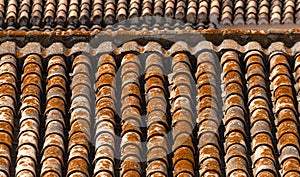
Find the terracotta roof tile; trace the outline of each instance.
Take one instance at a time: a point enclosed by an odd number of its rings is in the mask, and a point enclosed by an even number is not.
[[[74,60],[72,67],[73,71],[72,76],[72,82],[70,86],[72,91],[71,104],[70,108],[71,114],[80,107],[83,111],[76,114],[74,112],[70,126],[69,136],[68,151],[68,161],[67,176],[75,176],[75,173],[79,174],[83,176],[89,176],[89,166],[90,162],[89,159],[90,147],[89,143],[91,139],[90,128],[90,122],[91,117],[87,117],[84,119],[81,118],[81,114],[86,115],[88,114],[83,114],[85,111],[91,114],[91,103],[90,96],[92,88],[90,77],[91,74],[87,71],[91,66],[89,59],[85,56],[79,54]],[[88,89],[85,89],[87,85]],[[79,70],[80,72],[76,71]],[[74,88],[77,87],[77,89]]]
[[[18,146],[16,172],[16,176],[30,175],[36,175],[36,168],[38,163],[37,158],[37,154],[39,151],[38,144],[39,138],[39,126],[40,120],[39,115],[41,114],[40,101],[40,95],[42,90],[41,75],[41,60],[39,56],[35,55],[28,55],[24,62],[23,68],[24,72],[22,76],[21,93],[21,99],[22,104],[20,108],[21,114],[19,135],[18,136]]]
[[[225,133],[224,131],[225,143],[224,148],[226,155],[225,154],[226,171],[226,175],[230,176],[238,170],[240,175],[247,176],[248,174],[248,162],[246,141],[245,137],[246,137],[245,127],[246,121],[242,119],[230,119],[225,125]],[[223,108],[225,120],[227,116],[231,116],[232,113],[242,110],[241,113],[245,115],[246,113],[243,92],[239,89],[233,90],[229,92],[226,90],[231,83],[238,83],[242,85],[241,69],[240,67],[238,54],[233,51],[228,51],[222,55],[221,62],[222,67],[223,71],[222,75],[224,94],[223,96],[224,104]]]
[[[285,33],[276,34],[259,31],[253,31],[239,35],[240,31],[233,31],[238,37],[231,36],[232,31],[223,31],[211,30],[209,34],[197,31],[186,33],[180,30],[180,35],[188,38],[172,42],[152,39],[160,33],[174,35],[169,31],[158,31],[151,35],[148,31],[129,32],[125,31],[102,34],[98,37],[105,40],[96,45],[82,40],[92,36],[74,35],[75,41],[68,42],[70,31],[47,33],[53,41],[49,44],[40,33],[34,32],[37,36],[21,36],[31,34],[18,31],[16,39],[13,31],[9,32],[10,41],[0,43],[0,163],[0,175],[9,176],[142,176],[150,177],[155,176],[281,176],[300,175],[299,132],[298,128],[300,68],[299,45],[297,34]],[[144,38],[120,42],[127,35],[133,36],[141,34],[150,36]],[[208,41],[196,38],[192,34],[202,34]],[[118,36],[116,40],[111,40],[112,34]],[[274,42],[274,36],[281,40],[281,42]],[[178,28],[179,24],[173,24]]]
[[[58,1],[50,0],[43,1],[39,0],[32,0],[32,2],[28,0],[20,1],[13,0],[5,1],[1,0],[0,5],[0,29],[3,30],[7,29],[14,30],[20,29],[25,30],[33,29],[43,31],[43,30],[58,29],[62,30],[73,29],[78,29],[83,30],[102,29],[111,25],[126,24],[130,29],[135,27],[138,23],[138,28],[142,29],[141,25],[147,22],[150,17],[165,17],[170,20],[174,18],[174,22],[181,22],[189,24],[190,28],[197,29],[222,28],[262,28],[258,25],[264,24],[269,25],[289,24],[294,25],[299,23],[299,2],[294,0],[271,0],[273,1],[263,0],[258,1],[250,0],[245,1],[241,0],[201,0],[197,1],[193,0],[188,1],[160,0],[142,1],[136,0],[128,1],[118,0],[120,1],[111,0],[107,1],[77,0],[69,0],[71,1],[61,0]],[[148,17],[140,20],[144,22],[137,23],[138,19],[132,19],[136,17]],[[245,27],[242,25],[252,25]],[[282,28],[291,28],[282,26]],[[116,28],[121,30],[121,27]]]

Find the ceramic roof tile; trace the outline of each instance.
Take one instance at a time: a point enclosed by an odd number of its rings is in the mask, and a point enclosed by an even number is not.
[[[209,5],[208,1],[204,0],[202,1],[200,1],[199,4],[197,19],[198,22],[202,22],[203,23],[207,22],[207,20],[209,9]]]
[[[73,29],[77,27],[78,23],[79,13],[79,1],[77,0],[71,0],[69,6],[67,21],[68,21],[69,28],[73,28]]]
[[[246,112],[244,100],[244,96],[241,88],[242,84],[241,70],[239,60],[238,54],[233,51],[228,51],[222,55],[221,60],[222,69],[223,91],[223,100],[224,104],[223,108],[224,114],[224,119],[228,121],[224,122],[225,128],[224,136],[225,138],[224,148],[225,152],[225,162],[227,167],[226,170],[226,175],[231,176],[235,171],[240,170],[239,174],[244,176],[248,176],[248,162],[246,140],[246,128],[245,126],[246,122],[245,118]],[[231,117],[233,113],[240,113],[240,119],[227,119],[227,115]],[[237,83],[241,86],[231,88],[230,84]]]
[[[121,142],[120,146],[121,152],[121,166],[120,176],[132,176],[134,172],[137,176],[137,174],[141,175],[142,173],[141,160],[142,162],[142,140],[143,136],[140,127],[142,126],[141,107],[141,95],[139,87],[140,85],[139,81],[140,67],[140,62],[138,56],[134,54],[126,54],[123,58],[121,65],[121,73],[122,87],[121,100],[122,122]]]
[[[91,12],[91,21],[93,24],[94,25],[100,25],[100,24],[102,20],[104,11],[104,6],[103,8],[104,2],[102,1],[94,1],[92,2],[93,3],[89,2],[87,7],[89,7],[90,3],[92,6],[92,8],[90,8]]]
[[[47,96],[46,94],[47,102],[45,112],[46,117],[45,124],[46,128],[44,138],[45,139],[42,151],[43,153],[41,163],[42,164],[41,171],[41,176],[46,176],[51,174],[57,176],[62,176],[64,161],[65,150],[64,143],[65,138],[64,133],[66,126],[65,121],[66,111],[66,96],[67,92],[66,83],[66,66],[63,58],[59,56],[54,56],[49,60],[48,67],[47,83],[46,88]]]
[[[242,0],[238,0],[235,2],[234,9],[234,15],[233,24],[242,24],[246,23],[244,21],[245,9],[245,5],[243,1]]]
[[[183,0],[178,0],[176,6],[175,18],[178,20],[183,20],[185,17],[187,6],[186,2]]]
[[[1,107],[0,111],[2,116],[1,121],[1,134],[2,138],[1,142],[1,155],[0,160],[3,165],[2,166],[0,170],[3,173],[8,176],[9,176],[10,172],[9,169],[12,164],[12,159],[10,154],[11,154],[13,132],[14,124],[13,122],[15,114],[15,110],[11,108],[9,106],[7,107]],[[1,97],[3,98],[8,97],[12,98],[15,102],[16,105],[16,90],[14,86],[16,83],[13,78],[16,76],[16,61],[14,57],[9,55],[6,55],[1,57],[1,67],[0,65],[1,78],[0,78],[2,83],[0,87],[1,91],[0,96]],[[12,79],[5,79],[5,77],[6,73],[10,75],[6,75]],[[8,62],[4,63],[5,60],[8,60]],[[4,91],[7,89],[11,91]],[[9,104],[9,102],[6,103]]]
[[[97,142],[95,149],[95,157],[93,163],[95,164],[94,173],[95,176],[101,176],[101,173],[106,172],[112,176],[114,175],[115,163],[114,159],[115,155],[114,153],[115,151],[115,124],[114,115],[116,110],[114,105],[116,101],[116,97],[115,93],[116,85],[114,77],[116,73],[116,68],[115,59],[111,55],[105,54],[100,57],[98,64],[98,70],[96,76],[96,83],[95,87],[96,93],[96,118],[95,123],[96,131],[95,138]],[[107,74],[112,74],[112,79],[105,78]],[[108,169],[106,168],[107,164],[110,165]],[[109,99],[103,99],[107,97]]]
[[[273,0],[271,4],[270,11],[271,9],[270,18],[270,23],[273,24],[280,24],[281,20],[281,13],[282,5],[281,1],[277,0]]]
[[[6,5],[5,7],[5,2],[6,1],[2,0],[0,2],[0,13],[1,11],[0,15],[1,19],[0,20],[0,25],[3,26],[4,24],[5,10]]]
[[[27,25],[29,21],[30,13],[29,15],[30,9],[30,0],[26,0],[22,1],[20,5],[20,9],[18,18],[18,22],[21,27],[23,27]]]
[[[268,24],[269,22],[269,13],[270,13],[269,9],[270,5],[269,1],[265,0],[261,0],[259,4],[258,20],[258,23],[259,25],[264,24]]]
[[[115,19],[115,10],[116,4],[115,0],[107,0],[109,1],[105,1],[104,8],[104,15],[103,19],[105,24],[108,25],[110,25],[114,23]]]
[[[32,8],[30,16],[30,23],[33,27],[31,28],[38,27],[41,23],[42,19],[42,15],[43,11],[42,12],[43,6],[43,1],[39,0],[34,0],[32,5],[31,8]]]
[[[252,151],[255,152],[251,156],[254,169],[253,170],[253,174],[256,176],[262,174],[267,168],[275,177],[276,173],[276,162],[274,148],[272,141],[273,134],[271,132],[272,126],[270,118],[271,111],[268,105],[269,99],[267,95],[267,90],[265,70],[266,70],[262,54],[258,51],[252,51],[247,53],[245,57],[247,72],[246,79],[248,84],[247,88],[249,93],[248,96],[248,101],[250,112],[250,117],[251,127],[250,131],[252,139]],[[264,165],[264,169],[260,168]],[[264,103],[267,102],[267,104]]]
[[[145,75],[146,84],[145,82],[145,88],[147,103],[147,109],[149,113],[147,117],[147,130],[148,128],[147,141],[148,139],[147,146],[148,150],[147,157],[147,163],[146,176],[149,176],[159,174],[166,176],[168,175],[168,155],[169,149],[167,139],[168,127],[167,116],[166,112],[167,108],[166,92],[164,84],[164,76],[162,60],[161,56],[156,54],[152,54],[147,57],[145,68],[146,72]],[[159,141],[162,143],[160,145],[156,145],[153,141]]]
[[[67,0],[59,0],[57,4],[56,15],[55,21],[57,26],[57,27],[61,28],[59,27],[64,27],[66,23],[68,11],[68,8],[70,8],[70,12],[73,13],[75,11],[71,11],[74,9],[74,5],[72,4],[70,4],[70,7]],[[74,3],[74,1],[71,1],[71,3]],[[71,15],[72,16],[74,14],[71,14]]]
[[[256,15],[258,11],[257,6],[258,8],[258,2],[254,0],[249,0],[247,1],[246,10],[245,16],[246,22],[246,24],[256,24]]]
[[[90,125],[91,117],[85,117],[85,119],[81,119],[81,115],[80,112],[73,116],[70,125],[69,137],[68,150],[68,159],[67,176],[75,176],[80,174],[82,176],[89,176],[89,167],[90,163],[89,159],[90,149],[90,145],[89,143],[91,139]],[[80,55],[74,59],[72,67],[73,71],[71,80],[73,81],[70,86],[72,91],[71,102],[70,108],[71,114],[79,109],[91,113],[92,110],[91,105],[91,100],[92,84],[90,79],[90,75],[91,65],[89,60],[86,56]]]
[[[233,7],[234,5],[232,0],[223,0],[222,3],[222,14],[220,19],[220,23],[224,25],[231,25],[232,23],[232,21],[234,17],[233,15],[234,11]]]
[[[81,3],[79,9],[80,9],[79,16],[79,21],[81,26],[88,26],[88,25],[90,21],[91,7],[90,8],[91,2],[91,0],[85,0],[81,1]]]
[[[213,173],[216,175],[221,175],[221,163],[222,161],[220,155],[221,150],[220,148],[219,141],[218,128],[214,127],[214,129],[206,128],[207,123],[210,122],[217,125],[221,125],[218,116],[219,109],[214,102],[219,99],[215,93],[217,88],[216,73],[216,66],[215,62],[216,56],[211,52],[202,52],[198,57],[197,67],[197,71],[195,75],[197,82],[198,93],[197,98],[199,101],[199,106],[197,110],[198,111],[197,122],[199,128],[198,129],[199,164],[206,164],[204,168],[199,170],[200,176],[205,176]],[[207,99],[207,101],[203,98],[210,97],[214,99]],[[211,167],[208,167],[208,164],[211,164]]]
[[[283,176],[292,171],[297,167],[299,167],[299,164],[295,163],[294,160],[299,158],[299,139],[298,141],[299,134],[298,130],[293,127],[297,127],[298,123],[291,120],[286,119],[285,113],[293,116],[297,115],[295,106],[290,103],[293,102],[294,98],[290,92],[293,90],[289,89],[283,89],[286,87],[292,87],[291,83],[290,72],[290,67],[286,57],[280,52],[274,52],[269,56],[270,64],[270,69],[271,73],[274,73],[274,77],[271,83],[271,87],[273,102],[273,111],[278,121],[276,125],[278,131],[276,136],[278,140],[277,148],[280,153],[279,160],[280,166],[283,168],[280,172]],[[281,94],[279,97],[275,94],[277,90],[282,89]],[[280,70],[274,69],[279,66],[284,66]],[[291,163],[295,164],[292,166],[288,165]]]
[[[18,10],[18,2],[15,0],[9,0],[7,6],[6,16],[5,20],[8,27],[15,28],[16,22],[17,24]]]
[[[56,1],[54,0],[47,0],[45,3],[44,7],[43,22],[45,25],[46,26],[50,26],[48,27],[54,26],[54,22],[56,7]]]
[[[187,55],[183,53],[178,53],[173,57],[172,64],[172,73],[169,78],[169,80],[172,84],[170,88],[170,92],[171,98],[170,97],[171,111],[172,115],[173,113],[172,122],[172,127],[174,128],[173,135],[173,139],[174,143],[172,147],[174,154],[172,161],[173,161],[173,176],[186,175],[194,175],[195,160],[194,158],[195,150],[193,146],[192,138],[193,138],[192,132],[193,128],[193,112],[193,108],[189,106],[192,105],[193,101],[191,94],[190,94],[192,90],[191,85],[191,79],[190,64],[189,59]],[[179,87],[180,82],[186,87]]]
[[[21,114],[21,118],[19,124],[20,126],[18,138],[18,148],[16,164],[16,176],[37,175],[36,167],[38,163],[37,158],[37,154],[39,151],[38,144],[39,138],[39,128],[41,109],[40,104],[40,96],[42,91],[41,64],[41,60],[39,56],[35,55],[30,55],[25,59],[23,67],[24,73],[22,74],[21,95],[22,104],[20,108]]]
[[[298,127],[300,76],[299,35],[295,33],[283,33],[271,31],[233,31],[214,30],[185,32],[181,30],[190,27],[183,24],[161,21],[161,25],[154,28],[161,29],[172,27],[178,31],[152,31],[151,24],[144,24],[145,31],[106,31],[93,38],[96,32],[79,31],[31,32],[0,32],[0,39],[6,41],[0,43],[0,160],[0,176],[98,176],[147,176],[260,176],[296,176],[300,174],[299,133]],[[176,35],[180,35],[181,39],[175,39]],[[97,38],[105,41],[98,43]],[[214,24],[202,24],[207,27]]]
[[[196,22],[197,6],[197,1],[193,0],[189,1],[188,3],[186,17],[187,22],[194,24]]]
[[[7,29],[13,30],[20,29],[25,30],[32,29],[37,30],[66,29],[83,29],[87,30],[94,29],[102,29],[108,26],[117,24],[116,27],[121,22],[127,25],[133,23],[137,23],[137,19],[126,22],[124,21],[138,17],[145,17],[140,23],[148,23],[151,16],[157,16],[169,18],[186,23],[190,23],[193,29],[197,29],[203,22],[205,25],[212,24],[219,28],[240,28],[243,24],[254,25],[258,29],[260,24],[272,25],[287,24],[294,25],[299,23],[299,2],[294,0],[274,0],[270,1],[266,0],[262,0],[258,1],[250,0],[245,1],[241,0],[201,0],[197,1],[193,0],[187,1],[161,0],[143,0],[119,1],[111,0],[107,1],[99,0],[95,1],[89,0],[81,0],[83,1],[73,0],[69,1],[63,0],[56,1],[52,0],[40,1],[42,0],[26,0],[22,1],[10,0],[6,2],[2,0],[0,4],[0,26],[2,30]],[[208,26],[202,29],[208,29]]]

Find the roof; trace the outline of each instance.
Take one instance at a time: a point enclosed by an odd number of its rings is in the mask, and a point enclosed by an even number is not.
[[[180,27],[181,25],[172,26],[176,23],[184,22],[190,28],[198,29],[213,28],[243,28],[248,26],[249,29],[257,28],[258,30],[263,25],[272,24],[270,25],[284,24],[286,26],[278,26],[275,28],[296,28],[300,21],[299,9],[300,7],[300,1],[296,0],[259,0],[261,1],[253,0],[198,0],[192,0],[188,1],[180,0],[176,1],[172,0],[133,0],[129,1],[125,0],[109,0],[105,1],[101,0],[32,0],[34,1],[26,0],[21,1],[13,0],[0,0],[0,27],[3,29],[18,29],[27,30],[31,29],[40,30],[48,30],[53,28],[60,29],[101,29],[116,24],[121,23],[129,19],[134,19],[122,26],[118,26],[115,28],[126,28],[131,29],[152,27],[155,23],[157,28],[171,28]],[[156,20],[158,21],[149,20],[146,24],[134,18],[143,16],[143,22],[148,21],[144,19],[151,16],[160,17],[164,17],[177,20],[176,22],[172,21]],[[264,28],[272,28],[271,25]]]
[[[292,0],[221,0],[130,0],[21,0],[0,0],[0,176],[33,177],[78,177],[108,177],[112,176],[121,177],[181,177],[185,176],[198,177],[218,176],[265,177],[281,176],[288,177],[300,176],[299,112],[300,66],[300,44],[299,15],[300,1]]]
[[[300,62],[299,34],[297,30],[291,31],[263,31],[211,30],[201,31],[191,30],[183,31],[160,31],[155,33],[151,31],[83,32],[74,31],[32,32],[6,31],[1,33],[0,56],[0,163],[0,175],[5,176],[99,176],[148,176],[253,176],[257,177],[270,176],[299,176],[300,172],[298,103]]]

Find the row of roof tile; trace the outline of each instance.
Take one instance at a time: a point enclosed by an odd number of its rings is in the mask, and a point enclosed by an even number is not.
[[[299,93],[299,56],[295,54],[294,75],[291,74],[291,62],[279,46],[278,50],[268,55],[259,50],[253,50],[240,53],[233,49],[220,51],[202,50],[193,55],[191,51],[177,48],[179,50],[172,49],[170,60],[164,56],[165,51],[146,52],[139,56],[136,51],[132,50],[121,53],[100,53],[96,57],[76,54],[69,60],[61,55],[53,55],[44,59],[34,52],[18,60],[15,53],[2,55],[0,59],[0,111],[1,115],[0,124],[2,138],[0,160],[3,164],[0,169],[1,174],[9,177],[11,165],[15,170],[16,176],[28,175],[55,176],[113,176],[119,174],[123,176],[169,176],[172,172],[174,176],[220,176],[224,175],[257,176],[275,176],[279,173],[283,176],[299,176],[299,151],[298,112],[294,90]],[[13,142],[18,140],[16,164],[13,164],[11,152]],[[17,108],[18,100],[21,104],[19,124],[21,128],[15,127],[14,120],[18,112]],[[17,70],[19,60],[23,63],[22,70]],[[45,125],[41,120],[41,114],[45,114]],[[120,163],[116,160],[118,151],[120,151]],[[147,131],[141,130],[145,121]],[[17,83],[22,73],[20,88]],[[115,140],[120,133],[120,144]],[[18,132],[18,137],[14,140],[14,132]],[[119,110],[121,121],[116,118]],[[42,69],[45,63],[48,63],[46,70]],[[97,60],[97,65],[93,62],[90,58]],[[225,133],[219,130],[224,126]],[[95,143],[95,152],[91,143]],[[15,93],[20,92],[20,99]],[[224,111],[221,119],[220,110]],[[145,120],[142,113],[147,113]],[[220,100],[224,104],[221,109]],[[69,77],[67,70],[72,72]],[[167,60],[172,62],[166,65]],[[117,79],[121,81],[118,86]],[[95,133],[90,129],[94,127]]]
[[[192,92],[192,77],[190,69],[191,69],[189,58],[186,54],[182,53],[178,53],[173,57],[172,62],[172,72],[169,78],[169,83],[172,84],[170,89],[170,93],[171,97],[170,99],[172,119],[172,130],[173,141],[172,152],[174,153],[173,160],[173,176],[195,176],[195,172],[196,166],[194,155],[195,155],[195,150],[193,144],[193,133],[194,123],[193,98],[191,94]]]
[[[290,73],[291,69],[288,61],[284,54],[279,52],[273,52],[269,58],[270,62],[270,77],[271,83],[270,87],[272,94],[273,110],[276,120],[277,133],[276,136],[278,140],[277,148],[280,154],[278,159],[281,167],[281,171],[280,172],[282,176],[299,175],[300,170],[299,157],[299,133],[297,128],[298,126],[298,121],[295,121],[298,114],[295,106],[295,102],[292,90],[292,80]]]
[[[257,51],[247,52],[245,58],[247,74],[246,75],[248,95],[248,100],[250,119],[250,127],[251,125],[250,133],[253,140],[252,141],[251,148],[254,153],[252,155],[252,160],[253,172],[254,176],[277,176],[276,168],[275,147],[273,143],[272,122],[271,115],[271,111],[269,105],[269,100],[267,92],[268,88],[266,82],[267,79],[266,74],[266,70],[263,58],[261,53]]]
[[[1,56],[0,63],[0,86],[1,94],[0,92],[1,106],[0,110],[1,116],[0,125],[1,133],[0,138],[1,136],[1,142],[0,146],[1,152],[0,160],[2,165],[1,164],[0,172],[2,176],[7,176],[10,174],[9,169],[12,164],[12,160],[10,154],[12,153],[11,148],[12,150],[13,140],[14,122],[14,118],[16,114],[15,106],[17,103],[16,91],[17,91],[16,83],[17,79],[16,60],[13,56],[9,55]]]
[[[219,128],[221,121],[219,114],[219,109],[217,91],[218,86],[217,83],[216,60],[215,62],[216,57],[212,51],[208,51],[200,54],[197,59],[197,70],[195,74],[197,90],[197,97],[198,103],[197,110],[198,114],[196,122],[197,122],[198,131],[197,135],[198,135],[199,164],[203,164],[199,170],[199,176],[218,176],[222,175],[221,169],[221,165],[222,161],[220,156],[222,151],[221,147],[219,143],[220,139],[219,132]]]
[[[224,135],[225,139],[224,148],[225,153],[226,173],[227,176],[234,176],[238,174],[241,176],[248,176],[249,172],[248,173],[249,163],[247,154],[246,125],[246,116],[247,114],[244,101],[243,88],[242,71],[241,71],[239,58],[237,53],[233,51],[228,51],[222,55],[221,59],[222,73],[222,84],[223,89],[222,91],[223,95],[222,95],[224,104],[223,108],[224,116],[224,120],[223,118],[225,129]]]
[[[191,1],[157,0],[153,1],[145,0],[141,1],[133,0],[129,1],[117,0],[119,1],[111,0],[106,1],[100,0],[69,0],[71,1],[63,0],[56,1],[54,0],[48,0],[44,1],[40,0],[25,0],[23,1],[11,0],[6,1],[0,0],[0,27],[3,29],[13,29],[17,28],[26,29],[49,29],[53,28],[64,29],[88,29],[94,27],[100,28],[122,22],[128,19],[132,19],[136,17],[145,17],[143,22],[147,24],[147,17],[153,16],[170,18],[189,23],[194,29],[200,26],[205,27],[204,24],[212,23],[216,25],[220,24],[223,25],[254,24],[258,25],[265,24],[300,24],[300,19],[299,11],[300,5],[300,1],[296,0],[286,0],[282,1],[278,0],[259,0],[261,1],[249,0],[245,1],[241,0],[211,0]],[[133,19],[132,23],[135,23]]]
[[[146,175],[147,177],[154,176],[168,176],[168,172],[170,166],[168,158],[169,153],[168,140],[167,142],[168,137],[167,133],[169,132],[169,126],[167,118],[167,107],[166,90],[164,84],[165,83],[163,67],[163,61],[161,56],[157,54],[151,54],[146,58],[145,73],[145,88],[147,107],[147,145],[148,152],[147,153],[147,162]]]

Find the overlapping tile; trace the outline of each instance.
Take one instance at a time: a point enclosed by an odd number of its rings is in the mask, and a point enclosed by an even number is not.
[[[217,176],[221,176],[221,162],[222,162],[220,154],[221,151],[219,141],[219,128],[221,121],[219,117],[219,111],[217,89],[217,75],[216,68],[217,58],[216,54],[212,51],[205,51],[200,53],[197,59],[197,70],[195,74],[195,77],[197,81],[197,87],[198,93],[197,97],[198,103],[197,109],[198,113],[197,119],[198,135],[198,140],[199,162],[198,164],[202,164],[199,169],[199,176],[207,176],[212,175]]]
[[[26,57],[24,61],[23,68],[22,80],[21,89],[21,97],[20,95],[21,103],[20,111],[21,117],[19,121],[20,130],[19,128],[18,142],[17,155],[15,173],[17,177],[24,176],[34,176],[38,175],[36,170],[38,163],[37,155],[39,152],[39,148],[38,143],[40,138],[39,135],[41,108],[42,77],[42,69],[41,58],[37,55],[33,54]],[[14,80],[14,76],[10,76],[13,80]],[[8,101],[6,104],[7,105],[11,104]]]
[[[115,118],[116,110],[115,106],[116,102],[116,94],[115,96],[116,88],[116,82],[115,78],[116,70],[116,66],[115,59],[110,54],[104,54],[100,56],[98,63],[98,70],[96,76],[96,82],[95,86],[96,94],[96,107],[95,128],[96,132],[95,137],[96,144],[95,145],[95,157],[93,162],[95,165],[94,172],[94,176],[100,176],[105,175],[102,173],[106,173],[105,177],[106,176],[114,176],[115,172],[115,163],[114,159],[115,155],[115,131],[116,125]]]
[[[139,17],[163,17],[167,20],[180,21],[191,25],[192,29],[210,29],[210,27],[229,28],[240,28],[244,25],[258,25],[264,24],[269,25],[290,24],[294,25],[299,23],[300,19],[299,10],[299,2],[294,0],[262,0],[258,1],[250,0],[245,1],[241,0],[202,0],[198,1],[194,0],[187,1],[163,0],[139,1],[135,0],[129,1],[118,0],[99,1],[85,0],[81,1],[77,0],[69,0],[71,1],[61,0],[57,1],[53,0],[32,0],[32,2],[28,0],[20,1],[14,0],[2,1],[0,3],[0,24],[1,30],[9,29],[12,30],[20,29],[24,30],[33,29],[42,31],[52,29],[58,30],[67,29],[79,29],[81,30],[102,29],[108,26],[118,24],[130,19],[133,21],[126,22],[127,25],[138,20],[132,18]],[[142,18],[146,24],[149,18]],[[198,28],[199,24],[204,28]],[[207,26],[209,23],[214,25]],[[258,26],[254,28],[261,28]]]
[[[90,127],[92,117],[91,116],[92,112],[91,103],[92,86],[91,77],[91,70],[92,66],[88,57],[84,55],[78,55],[74,60],[72,66],[72,74],[71,79],[72,81],[70,87],[72,92],[70,110],[71,115],[70,124],[69,138],[68,143],[68,162],[67,173],[66,175],[70,177],[75,176],[89,176],[89,169],[90,163],[89,156],[91,148],[90,149],[91,136]]]
[[[0,94],[1,104],[0,111],[1,117],[0,121],[1,137],[1,142],[0,146],[1,151],[0,156],[1,166],[0,170],[3,176],[9,176],[10,172],[9,170],[12,164],[12,160],[11,156],[13,141],[14,122],[14,118],[16,114],[15,106],[17,103],[16,93],[17,89],[16,87],[17,75],[16,60],[14,56],[10,55],[3,55],[0,60],[0,88],[1,92]]]
[[[167,117],[167,109],[166,90],[164,84],[165,83],[163,67],[163,61],[162,57],[158,54],[153,53],[149,55],[146,60],[145,71],[145,87],[147,107],[147,162],[146,175],[147,177],[154,176],[168,176],[168,168],[170,164],[168,162],[168,156],[169,150],[168,141],[168,137],[167,135],[169,128]]]
[[[224,104],[223,108],[223,112],[224,116],[223,121],[225,128],[224,136],[225,138],[224,149],[225,153],[226,173],[227,176],[235,176],[235,174],[239,174],[241,176],[247,176],[249,175],[248,171],[249,163],[247,155],[248,148],[247,150],[246,136],[247,138],[246,129],[246,116],[247,114],[244,101],[242,72],[238,53],[234,51],[227,51],[222,55],[221,59],[222,73],[221,77],[222,81],[222,95]]]
[[[252,160],[253,172],[254,176],[264,176],[266,172],[270,176],[277,176],[276,168],[275,147],[273,144],[272,123],[271,114],[272,112],[269,107],[268,89],[267,84],[266,69],[263,56],[260,51],[251,51],[246,53],[245,59],[246,65],[246,75],[248,95],[248,100],[251,130],[250,130],[252,141],[251,147],[253,152],[252,156]]]
[[[172,161],[173,163],[173,176],[195,176],[195,161],[194,157],[195,153],[195,149],[193,145],[193,134],[192,134],[194,122],[194,113],[192,105],[194,101],[191,94],[193,87],[193,82],[191,72],[191,66],[188,55],[184,53],[178,53],[173,57],[172,62],[172,72],[169,76],[169,83],[171,83],[170,92],[171,98],[170,98],[172,121],[172,132],[173,142],[172,151],[174,154]]]
[[[270,87],[272,94],[273,110],[276,120],[276,124],[277,132],[276,134],[278,141],[277,147],[280,155],[278,159],[281,167],[280,174],[282,176],[289,176],[293,173],[299,175],[300,171],[299,162],[299,133],[297,128],[298,124],[297,115],[297,109],[294,104],[295,102],[293,95],[292,77],[290,73],[291,69],[287,58],[282,51],[275,51],[269,56],[270,68],[270,79],[271,83]]]
[[[41,169],[41,176],[63,176],[64,163],[65,147],[64,143],[66,139],[64,132],[66,129],[65,116],[66,118],[66,108],[67,102],[66,98],[67,90],[66,65],[64,59],[60,56],[53,56],[49,61],[47,69],[48,70],[46,90],[46,108],[44,113],[45,115],[45,128],[44,142],[42,150]]]
[[[121,156],[121,162],[120,169],[121,167],[120,175],[124,177],[135,176],[142,176],[142,169],[141,165],[142,159],[142,140],[143,136],[140,128],[143,124],[141,113],[142,109],[141,104],[140,82],[139,81],[141,67],[140,62],[138,56],[132,53],[130,53],[125,55],[122,59],[121,66],[121,79],[122,83],[121,88],[122,88],[121,97],[121,111],[122,115],[121,119],[122,123],[121,140],[120,148]]]
[[[49,46],[38,43],[31,43],[22,47],[9,42],[1,44],[0,73],[0,123],[2,139],[0,146],[0,160],[3,164],[0,168],[0,174],[4,176],[88,176],[226,176],[299,176],[299,147],[298,118],[299,106],[298,102],[300,63],[297,44],[291,47],[278,42],[259,48],[260,42],[250,42],[244,45],[235,40],[225,40],[218,45],[210,41],[200,42],[194,45],[180,41],[171,44],[144,38],[131,41],[110,52],[114,42],[109,41],[99,44],[77,43],[72,47],[59,42]],[[80,3],[75,3],[79,11]],[[295,67],[292,75],[291,67]],[[223,107],[219,104],[223,101]]]

